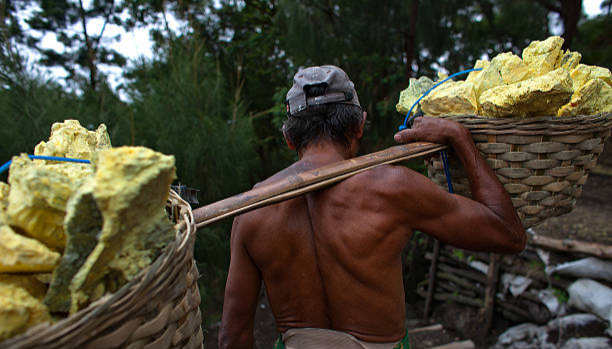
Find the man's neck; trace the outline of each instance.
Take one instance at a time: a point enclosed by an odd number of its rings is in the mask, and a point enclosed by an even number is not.
[[[355,152],[353,151],[354,146],[348,149],[344,146],[332,141],[325,140],[323,141],[319,141],[309,145],[299,153],[300,161],[310,162],[319,166],[347,159],[353,157]]]

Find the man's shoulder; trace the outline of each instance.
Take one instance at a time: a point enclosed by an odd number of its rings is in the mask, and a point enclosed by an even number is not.
[[[235,217],[232,230],[232,234],[241,234],[246,231],[251,236],[265,226],[270,226],[278,222],[276,220],[282,211],[284,206],[287,206],[288,201],[295,200],[293,199],[258,208],[254,210],[243,213]],[[297,172],[293,165],[286,168],[263,180],[255,184],[252,189],[257,189],[261,190],[265,187],[282,181]]]
[[[255,184],[253,188],[254,189],[276,182],[286,179],[290,177],[298,175],[302,172],[304,172],[312,169],[312,166],[308,166],[309,164],[302,162],[298,161],[287,167],[277,172],[271,176]]]
[[[405,191],[413,191],[415,185],[420,185],[429,180],[419,173],[405,166],[387,164],[389,165],[382,165],[354,175],[336,184],[344,189],[355,190],[360,192],[369,191],[392,194],[397,193],[406,194]],[[303,171],[308,169],[303,164],[295,163],[294,164],[280,171],[268,178],[256,184],[253,189],[264,187],[273,183],[282,181]],[[255,213],[246,217],[259,217],[260,214],[265,214],[266,208],[270,209],[278,205],[274,205],[253,211]]]
[[[351,177],[346,180],[346,184],[360,186],[364,188],[371,188],[377,190],[396,190],[406,186],[414,182],[414,178],[421,176],[418,172],[404,166],[398,165],[383,165],[360,173]]]

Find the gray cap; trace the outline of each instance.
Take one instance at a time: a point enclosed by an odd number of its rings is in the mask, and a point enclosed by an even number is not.
[[[329,65],[306,68],[298,71],[294,77],[294,84],[287,94],[286,99],[287,113],[290,115],[304,110],[311,106],[332,103],[342,103],[360,106],[357,94],[353,83],[345,72],[338,67]],[[306,98],[305,89],[311,86],[322,86],[326,88],[325,93],[320,96]]]

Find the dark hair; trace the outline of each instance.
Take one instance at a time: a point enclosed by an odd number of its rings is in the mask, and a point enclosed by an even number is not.
[[[285,121],[282,128],[290,141],[295,144],[298,152],[312,142],[324,139],[329,139],[342,145],[348,149],[352,140],[356,135],[363,120],[363,116],[361,107],[352,104],[338,103],[329,103],[331,104],[318,105],[309,107],[305,110],[291,115]],[[325,89],[318,86],[314,86],[305,91],[308,97],[312,97],[321,95],[325,93]]]

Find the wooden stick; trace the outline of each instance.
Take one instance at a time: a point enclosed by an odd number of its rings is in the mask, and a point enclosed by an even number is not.
[[[408,334],[412,335],[413,334],[424,332],[434,331],[438,331],[443,330],[443,326],[440,324],[435,324],[429,326],[417,328],[409,330],[408,329]]]
[[[473,349],[475,348],[475,344],[470,340],[466,340],[464,341],[460,341],[454,342],[439,346],[433,347],[430,349]]]
[[[441,288],[447,291],[451,292],[455,292],[461,295],[463,295],[467,297],[475,298],[479,295],[475,292],[470,289],[464,287],[460,287],[456,285],[454,285],[447,281],[442,280],[438,280],[437,285]],[[438,278],[442,279],[442,276],[438,274]]]
[[[596,243],[567,239],[557,239],[540,235],[532,234],[530,241],[532,244],[548,248],[559,251],[572,252],[579,252],[596,256],[608,259],[612,259],[612,246]]]
[[[471,268],[468,270],[456,268],[451,267],[447,265],[440,265],[440,269],[449,273],[459,275],[477,282],[483,283],[483,285],[486,281],[486,276],[483,274],[477,271],[475,271]]]
[[[450,272],[446,272],[440,271],[436,274],[438,278],[442,278],[450,281],[454,283],[458,286],[477,292],[480,294],[484,294],[484,290],[480,289],[478,289],[476,285],[465,279],[454,275]],[[442,270],[442,264],[438,267]]]
[[[483,307],[482,300],[477,298],[472,298],[464,296],[458,294],[438,292],[434,294],[434,299],[440,301],[452,301],[476,307]]]
[[[428,287],[425,306],[424,313],[424,321],[428,323],[429,317],[429,313],[433,299],[434,290],[435,286],[435,280],[436,270],[440,248],[440,243],[437,239],[433,239],[435,240],[434,245],[434,250],[432,260],[429,271],[429,278]]]
[[[566,289],[572,282],[572,280],[559,276],[549,278],[542,269],[536,267],[530,266],[530,260],[519,260],[518,257],[512,265],[504,264],[500,265],[500,269],[504,272],[521,275],[532,279],[534,283],[529,287],[534,288],[544,288],[548,287],[549,281],[552,285]]]
[[[526,321],[526,319],[512,312],[505,309],[501,309],[502,316],[505,318],[517,323],[524,322]]]
[[[489,262],[490,257],[488,253],[484,252],[469,251],[469,250],[460,249],[451,245],[446,245],[443,250],[442,252],[444,255],[448,255],[451,256],[456,259],[460,259],[455,255],[454,256],[455,251],[462,251],[462,253],[466,256],[465,260],[466,259],[470,256],[474,259],[480,260],[484,263],[488,264]]]
[[[496,303],[502,309],[528,320],[533,320],[533,316],[527,311],[523,309],[508,302],[495,301],[495,305]]]
[[[487,277],[487,283],[485,292],[484,311],[483,313],[484,325],[482,329],[482,333],[483,337],[487,336],[491,326],[495,301],[495,295],[497,291],[498,274],[499,266],[499,255],[491,253],[491,254]]]
[[[224,218],[292,198],[331,185],[356,174],[379,166],[416,158],[437,152],[447,148],[442,145],[424,142],[417,142],[392,147],[378,152],[346,160],[308,171],[292,174],[280,180],[231,197],[193,210],[194,218],[198,228],[202,227]]]

